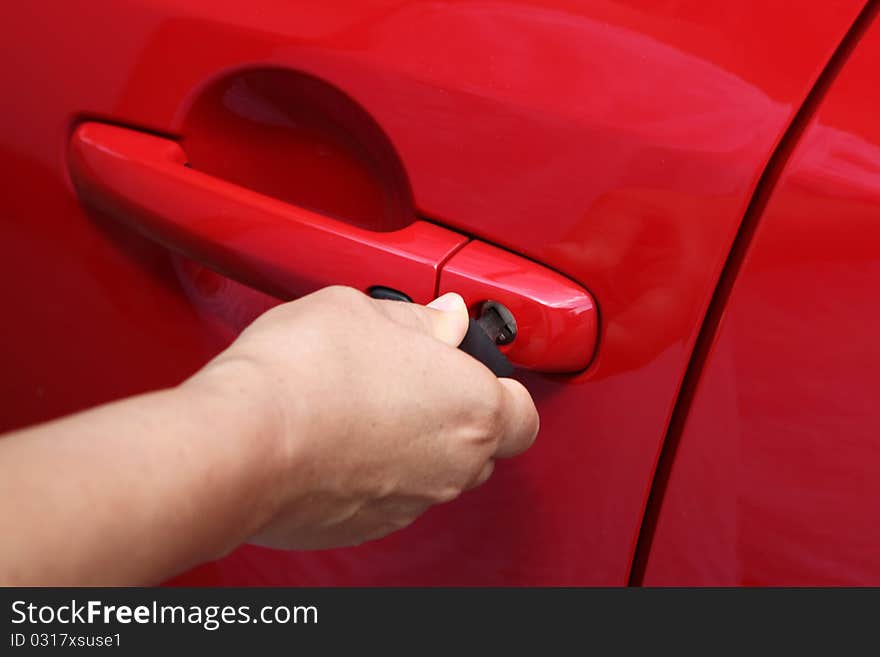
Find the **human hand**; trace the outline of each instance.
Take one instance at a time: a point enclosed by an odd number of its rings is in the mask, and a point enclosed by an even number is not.
[[[331,287],[277,307],[260,317],[227,349],[185,384],[219,387],[232,396],[255,395],[264,409],[280,455],[272,473],[266,473],[265,499],[258,501],[259,530],[252,541],[277,548],[316,549],[355,545],[407,526],[431,505],[446,502],[489,479],[496,458],[518,455],[532,444],[538,429],[538,415],[528,391],[516,380],[496,378],[484,365],[456,348],[468,328],[468,313],[460,296],[448,293],[425,307],[401,302],[374,300],[351,288]]]

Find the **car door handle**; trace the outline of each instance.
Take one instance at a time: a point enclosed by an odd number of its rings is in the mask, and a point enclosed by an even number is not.
[[[88,121],[78,126],[70,139],[69,156],[71,179],[81,200],[166,246],[225,275],[286,300],[332,284],[344,284],[366,291],[378,285],[401,291],[418,303],[426,303],[448,288],[460,292],[475,315],[488,300],[505,305],[516,318],[517,338],[500,348],[511,361],[522,367],[549,372],[574,372],[588,366],[595,348],[597,315],[592,296],[575,282],[534,262],[426,221],[415,220],[401,229],[388,232],[372,231],[275,199],[190,168],[183,148],[174,140],[114,125]]]

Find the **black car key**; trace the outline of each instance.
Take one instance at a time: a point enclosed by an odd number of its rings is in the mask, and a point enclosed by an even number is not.
[[[494,306],[485,306],[478,319],[470,319],[467,333],[458,348],[469,354],[484,364],[498,377],[510,377],[515,369],[508,359],[498,348],[497,344],[505,344],[511,340],[515,334],[515,328],[511,329],[499,312]]]
[[[492,304],[485,304],[479,319],[470,319],[468,329],[458,348],[478,360],[491,370],[497,377],[509,377],[514,373],[514,367],[504,354],[499,350],[497,345],[509,343],[515,336],[515,326],[509,318],[505,318],[499,308]],[[411,302],[408,296],[396,290],[378,286],[370,289],[369,293],[373,298]]]

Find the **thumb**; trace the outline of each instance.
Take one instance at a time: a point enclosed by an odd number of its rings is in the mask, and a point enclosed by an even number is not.
[[[469,314],[463,298],[457,293],[451,292],[443,295],[427,304],[426,308],[437,312],[429,312],[428,317],[434,337],[452,346],[457,347],[463,339],[467,331],[469,323]]]
[[[455,293],[447,293],[431,302],[426,306],[422,306],[415,303],[404,303],[397,301],[377,300],[378,305],[390,319],[406,326],[424,331],[430,334],[435,338],[451,346],[456,347],[461,343],[468,328],[469,318],[467,308],[461,296]]]

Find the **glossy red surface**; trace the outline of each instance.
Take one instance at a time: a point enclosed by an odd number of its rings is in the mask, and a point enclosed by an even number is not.
[[[544,372],[577,372],[587,367],[595,351],[597,332],[597,312],[592,298],[584,289],[558,274],[496,247],[473,240],[454,254],[440,270],[439,293],[455,291],[461,294],[470,308],[476,310],[486,300],[499,302],[511,311],[517,323],[517,338],[501,349],[514,364]]]
[[[880,370],[880,138],[878,68],[880,57],[880,24],[874,21],[831,87],[790,156],[758,224],[706,360],[673,462],[645,569],[645,584],[880,585],[880,426],[878,374]]]
[[[222,75],[215,81],[199,87],[178,131],[192,167],[274,198],[375,231],[389,231],[402,228],[414,220],[415,212],[407,175],[395,149],[382,129],[362,107],[338,89],[320,79],[290,69],[267,67],[246,68]]]
[[[517,320],[518,334],[513,343],[504,348],[511,361],[525,368],[545,372],[574,372],[586,368],[595,350],[597,323],[595,303],[587,292],[569,280],[533,262],[510,253],[424,221],[414,221],[397,230],[385,232],[367,230],[260,194],[192,169],[177,142],[121,127],[91,122],[77,126],[70,143],[70,172],[79,196],[87,203],[186,257],[234,279],[281,298],[293,298],[331,284],[345,284],[366,292],[376,284],[404,292],[416,302],[425,303],[448,290],[460,291],[472,308],[490,300],[504,303]]]
[[[381,231],[396,228],[405,209],[543,264],[589,290],[600,308],[599,349],[589,368],[578,376],[525,375],[542,415],[542,432],[530,453],[499,465],[489,484],[429,513],[404,532],[358,548],[310,554],[284,554],[248,547],[175,581],[206,584],[625,584],[658,452],[706,306],[757,179],[784,130],[862,5],[860,0],[827,1],[800,12],[783,0],[728,3],[623,1],[503,0],[493,3],[389,1],[262,2],[259,9],[229,0],[98,0],[88,3],[33,3],[4,7],[5,50],[0,76],[8,101],[0,107],[0,243],[4,245],[0,297],[9,316],[0,350],[2,378],[0,430],[20,426],[123,395],[177,382],[198,368],[272,299],[219,277],[83,207],[68,182],[67,151],[72,126],[86,118],[116,122],[178,139],[198,170],[327,214],[347,215],[361,204],[342,202],[325,189],[348,189],[383,218],[352,217],[352,223]],[[320,122],[327,86],[350,99],[358,118]],[[321,90],[272,77],[280,69],[322,81]],[[378,147],[373,124],[388,138]]]
[[[82,199],[179,253],[232,278],[288,300],[331,284],[345,284],[365,291],[378,284],[406,292],[415,302],[426,303],[435,297],[439,265],[468,241],[466,237],[423,221],[415,221],[394,232],[375,232],[354,226],[263,195],[186,167],[187,156],[176,142],[124,128],[90,122],[77,127],[71,141],[70,161],[72,179]]]

